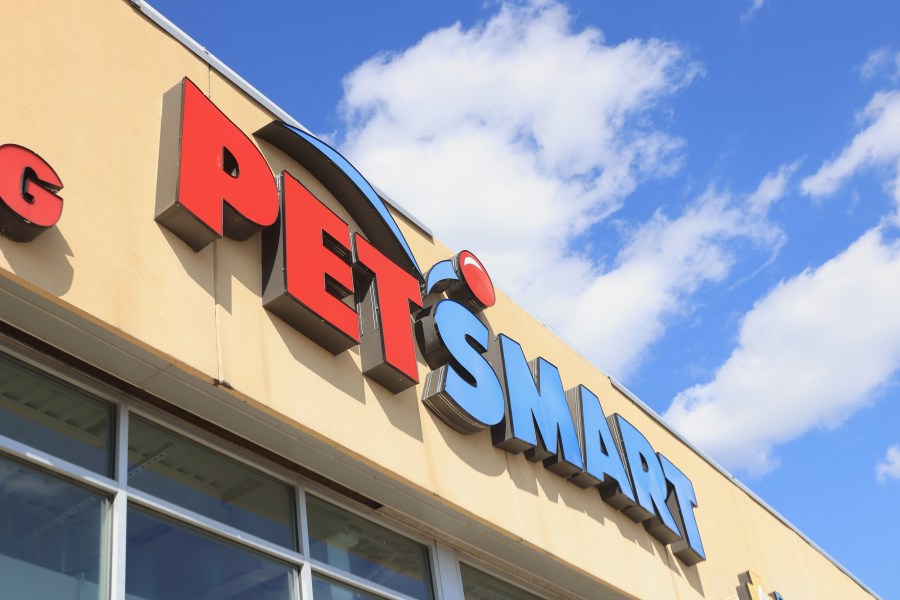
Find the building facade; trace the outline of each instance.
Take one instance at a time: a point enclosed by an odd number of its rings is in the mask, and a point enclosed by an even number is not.
[[[427,229],[379,195],[352,166],[144,3],[122,0],[40,3],[13,0],[0,7],[2,72],[8,84],[0,100],[0,471],[0,598],[392,599],[865,598],[874,594],[774,511],[672,431],[650,410],[492,286],[476,256],[447,248]]]

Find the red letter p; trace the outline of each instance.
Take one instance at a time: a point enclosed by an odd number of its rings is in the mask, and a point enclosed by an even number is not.
[[[186,77],[180,87],[180,139],[178,151],[177,183],[174,201],[164,207],[155,220],[177,235],[197,252],[223,235],[244,241],[258,231],[274,223],[278,214],[278,196],[275,181],[263,156],[250,139],[233,123]],[[164,120],[171,118],[174,107],[166,105],[168,98],[164,102]],[[161,155],[160,166],[173,166],[168,157]],[[160,152],[166,152],[165,139]],[[160,177],[167,175],[162,167]]]

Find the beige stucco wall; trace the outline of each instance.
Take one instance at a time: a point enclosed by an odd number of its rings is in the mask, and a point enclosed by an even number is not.
[[[692,480],[700,506],[696,514],[708,561],[687,568],[639,526],[603,503],[595,490],[581,490],[535,464],[493,448],[487,431],[468,437],[449,429],[422,406],[417,388],[394,395],[361,376],[356,348],[334,357],[261,308],[260,240],[218,242],[197,253],[154,221],[162,96],[187,75],[248,135],[272,120],[272,115],[124,0],[63,2],[7,0],[0,5],[0,70],[6,84],[0,99],[0,143],[16,143],[31,148],[52,164],[63,180],[65,207],[59,225],[27,245],[0,238],[0,318],[95,364],[117,376],[251,438],[358,491],[432,525],[442,535],[510,557],[520,555],[554,583],[579,582],[580,590],[599,581],[623,594],[643,598],[734,598],[740,572],[755,570],[788,599],[869,596],[853,580],[611,385],[605,376],[502,294],[486,315],[492,330],[519,340],[530,359],[540,354],[558,366],[567,387],[582,383],[599,395],[608,413],[620,412]],[[305,170],[262,142],[261,147],[274,171],[289,170],[348,222],[349,216]],[[454,253],[399,217],[400,224],[421,265],[428,266]],[[420,378],[423,382],[428,368],[420,361]]]

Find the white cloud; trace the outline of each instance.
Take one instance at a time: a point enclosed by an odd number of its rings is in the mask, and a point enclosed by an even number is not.
[[[816,173],[802,180],[801,189],[806,194],[815,197],[832,195],[848,179],[864,168],[879,167],[887,167],[892,173],[891,192],[898,207],[898,212],[893,218],[900,224],[900,133],[900,91],[877,92],[858,118],[859,124],[862,129],[842,151],[837,157],[824,163]]]
[[[381,55],[363,64],[346,78],[343,111],[348,130],[341,149],[390,195],[435,229],[452,248],[469,248],[481,257],[496,281],[562,333],[605,370],[621,377],[636,366],[648,345],[664,333],[666,316],[685,310],[684,300],[706,282],[723,280],[735,259],[728,246],[738,239],[776,247],[780,232],[764,221],[769,204],[782,194],[793,165],[769,177],[750,199],[709,191],[670,218],[661,211],[626,235],[626,246],[609,266],[572,242],[618,209],[642,179],[673,174],[680,167],[682,141],[666,133],[659,123],[666,120],[663,102],[702,72],[675,44],[650,39],[607,45],[598,29],[572,30],[571,15],[558,3],[546,1],[503,5],[489,21],[468,30],[456,25],[431,33],[405,52]]]
[[[890,79],[896,81],[900,76],[900,52],[895,52],[891,48],[886,46],[871,52],[864,63],[859,68],[860,74],[862,81],[868,81],[873,79],[880,75],[885,75]]]
[[[871,52],[868,56],[866,60],[859,68],[861,78],[865,81],[873,79],[881,68],[887,62],[891,54],[888,48],[884,47]]]
[[[768,174],[759,185],[756,191],[751,194],[748,198],[748,203],[750,211],[758,215],[764,215],[775,201],[779,200],[787,193],[787,186],[791,177],[800,165],[800,160],[793,163],[784,165],[776,172]]]
[[[834,428],[871,399],[876,389],[889,383],[900,365],[900,288],[900,242],[888,240],[880,227],[868,231],[841,254],[815,269],[810,269],[782,283],[755,304],[742,321],[737,346],[710,382],[686,389],[677,395],[664,417],[669,423],[730,468],[747,471],[752,475],[763,475],[778,464],[772,448],[817,427]]]
[[[480,26],[464,30],[459,24],[433,32],[405,52],[377,57],[356,68],[345,80],[344,113],[349,129],[341,149],[392,197],[439,231],[442,239],[458,249],[470,244],[511,282],[533,278],[536,267],[557,262],[568,254],[569,240],[619,208],[640,179],[671,173],[679,167],[681,141],[656,128],[652,120],[661,101],[691,81],[699,72],[676,45],[655,40],[631,40],[615,46],[605,45],[599,30],[571,31],[571,17],[564,7],[551,1],[501,5],[497,14]]]
[[[535,302],[542,293],[546,305],[543,311],[563,334],[599,366],[617,378],[625,378],[637,368],[646,349],[664,334],[667,320],[674,315],[689,311],[688,300],[703,284],[725,280],[737,259],[736,246],[743,242],[777,251],[783,240],[782,232],[766,220],[767,207],[782,195],[793,166],[788,166],[766,177],[755,192],[742,199],[730,193],[707,190],[674,219],[660,211],[633,232],[609,269],[585,266],[581,277],[572,279],[562,293],[547,293],[546,289],[557,289],[554,284],[535,291]]]
[[[753,0],[752,4],[741,16],[741,21],[745,22],[751,19],[755,14],[758,11],[762,8],[766,1],[767,0]]]
[[[900,445],[893,445],[888,448],[884,459],[876,465],[876,478],[879,483],[884,483],[891,479],[900,480]]]

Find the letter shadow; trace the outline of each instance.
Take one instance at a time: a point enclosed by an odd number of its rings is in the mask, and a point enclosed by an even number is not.
[[[354,348],[335,355],[320,347],[282,320],[264,309],[260,303],[258,309],[265,312],[274,329],[279,335],[292,356],[297,362],[304,365],[335,388],[358,401],[364,404],[366,400],[364,381],[358,366],[351,353],[358,352]]]
[[[402,432],[420,442],[424,441],[421,421],[419,416],[417,387],[413,387],[395,394],[370,379],[367,379],[372,395],[379,404],[392,425]],[[359,372],[358,376],[361,382],[364,376]]]
[[[492,447],[491,443],[490,430],[485,430],[471,434],[464,434],[454,429],[429,410],[425,410],[427,414],[444,440],[447,447],[465,464],[486,476],[497,477],[508,471],[507,454],[503,451]]]
[[[56,296],[63,296],[71,287],[74,276],[74,269],[67,257],[74,257],[74,253],[57,225],[48,229],[31,242],[23,243],[3,238],[0,247],[13,272],[20,277]]]

